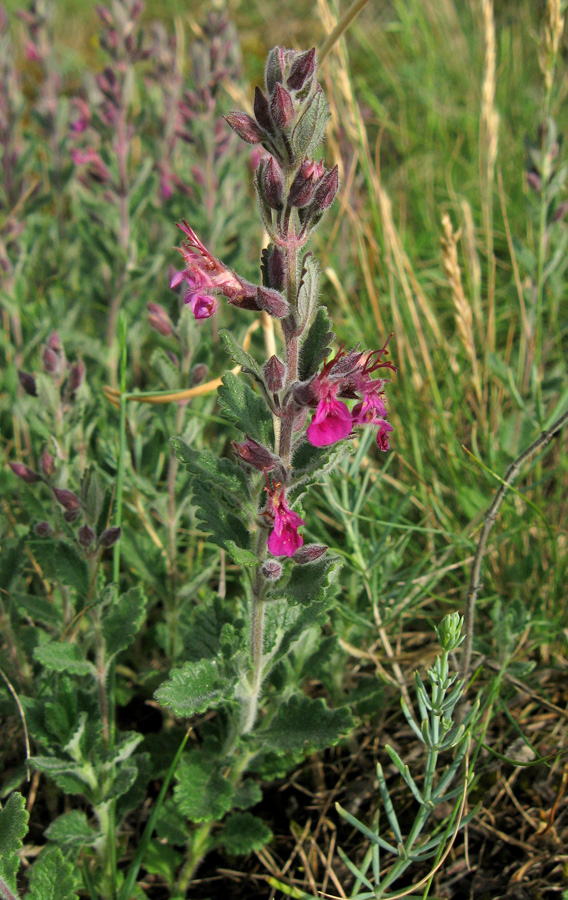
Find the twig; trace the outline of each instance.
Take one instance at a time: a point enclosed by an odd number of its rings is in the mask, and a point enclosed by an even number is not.
[[[489,509],[485,516],[483,527],[475,555],[470,583],[466,599],[465,614],[465,630],[466,634],[460,676],[463,680],[467,680],[471,659],[473,642],[475,605],[481,584],[481,569],[490,533],[495,522],[501,505],[506,494],[520,472],[524,464],[532,458],[539,450],[544,449],[561,430],[568,420],[568,410],[563,415],[559,417],[547,431],[543,431],[539,437],[510,465]]]

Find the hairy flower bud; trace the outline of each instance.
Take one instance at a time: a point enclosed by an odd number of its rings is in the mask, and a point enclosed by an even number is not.
[[[279,129],[283,129],[288,127],[294,119],[294,106],[290,93],[279,83],[277,83],[272,97],[270,103],[270,109],[271,117],[275,125]]]
[[[148,322],[151,328],[164,336],[170,336],[173,332],[173,325],[169,316],[165,309],[161,305],[154,303],[147,303],[148,317]],[[185,273],[175,273],[183,275]]]
[[[273,133],[274,129],[270,114],[268,100],[258,86],[255,89],[255,93],[253,107],[254,114],[257,122],[260,127],[269,133]]]
[[[207,364],[203,363],[198,363],[192,368],[189,379],[191,386],[195,386],[202,383],[207,376],[209,370]]]
[[[301,208],[306,205],[312,200],[316,186],[320,183],[324,174],[324,165],[320,162],[317,163],[312,160],[304,160],[297,173],[291,185],[288,198],[291,205]]]
[[[85,524],[79,529],[78,534],[78,540],[80,544],[84,549],[88,549],[94,541],[96,536],[94,531],[89,525]]]
[[[281,291],[285,287],[286,277],[286,256],[284,251],[275,245],[273,245],[268,258],[268,264],[267,268],[270,288]]]
[[[286,373],[286,366],[276,355],[272,355],[263,368],[263,372],[267,388],[271,392],[276,393],[282,388]]]
[[[41,459],[41,467],[44,474],[46,478],[50,478],[55,472],[55,464],[53,456],[48,452],[47,448],[44,448]]]
[[[281,48],[275,47],[269,53],[265,69],[265,83],[268,94],[272,95],[277,83],[283,81],[283,71],[281,61]]]
[[[283,209],[284,205],[284,189],[285,191],[284,177],[281,168],[273,157],[269,157],[268,162],[260,162],[260,180],[261,190],[264,198],[269,207],[278,211]]]
[[[280,462],[279,458],[273,454],[265,447],[247,436],[245,440],[241,443],[233,442],[232,446],[235,453],[241,461],[260,471],[264,470],[273,471]]]
[[[79,510],[80,505],[80,501],[77,495],[66,489],[53,488],[53,494],[60,505],[68,512],[74,512]]]
[[[262,573],[266,580],[276,582],[281,577],[283,568],[282,565],[275,560],[266,560],[261,569]]]
[[[120,539],[121,533],[121,527],[110,527],[104,531],[99,538],[98,543],[101,547],[107,549],[113,546]]]
[[[262,287],[258,287],[256,296],[257,308],[265,311],[277,318],[283,318],[288,314],[290,309],[289,305],[282,295],[278,291],[271,289]]]
[[[66,387],[68,394],[70,400],[74,400],[77,392],[84,381],[86,372],[86,368],[84,363],[82,360],[78,360],[71,366]]]
[[[315,561],[324,555],[327,550],[327,546],[313,544],[311,545],[307,545],[302,547],[295,552],[293,556],[293,560],[296,564],[303,565]]]
[[[32,484],[42,480],[41,476],[23,463],[15,462],[9,462],[8,464],[16,476],[27,483]]]
[[[314,195],[313,206],[318,213],[330,207],[337,193],[339,186],[338,166],[336,165],[333,169],[322,177],[317,186]]]
[[[263,141],[265,137],[263,131],[255,121],[248,115],[242,112],[231,112],[224,117],[229,126],[236,132],[241,139],[248,143],[253,144],[259,143]]]
[[[34,526],[34,531],[37,536],[42,538],[46,538],[52,536],[54,532],[50,524],[46,521],[41,521]]]
[[[20,370],[18,373],[18,377],[21,385],[25,392],[31,396],[36,397],[37,395],[37,388],[36,381],[33,375],[27,373]]]
[[[309,50],[297,55],[292,65],[287,81],[288,88],[298,91],[302,89],[310,77],[314,74],[316,66],[316,50],[313,48]]]

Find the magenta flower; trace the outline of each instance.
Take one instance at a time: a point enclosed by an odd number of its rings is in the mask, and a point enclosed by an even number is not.
[[[315,387],[319,394],[324,389],[324,395],[317,404],[316,411],[307,430],[307,436],[310,443],[317,447],[330,445],[347,437],[352,429],[352,416],[346,404],[335,399],[337,391],[337,385],[326,383],[321,383],[321,387]]]
[[[292,556],[303,545],[303,537],[298,534],[298,527],[305,524],[300,516],[289,508],[284,495],[284,488],[278,493],[280,485],[276,483],[273,489],[268,488],[269,498],[269,506],[266,514],[274,518],[274,527],[268,539],[267,546],[271,554],[275,556]]]
[[[378,424],[387,416],[387,411],[384,403],[378,392],[373,390],[368,393],[364,398],[363,402],[356,404],[352,411],[353,425],[359,425]]]
[[[384,452],[388,451],[389,447],[389,441],[388,434],[394,430],[392,425],[387,420],[382,420],[377,433],[377,443],[378,449]]]
[[[216,311],[218,304],[216,298],[210,295],[199,293],[192,294],[187,291],[185,301],[189,303],[191,309],[196,319],[205,319],[211,317]]]

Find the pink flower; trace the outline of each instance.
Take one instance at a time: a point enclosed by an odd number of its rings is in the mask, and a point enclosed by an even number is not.
[[[284,495],[284,488],[278,493],[279,484],[275,484],[273,489],[268,488],[269,498],[269,504],[267,514],[274,518],[274,527],[268,539],[267,546],[271,554],[275,556],[292,556],[303,545],[303,537],[298,534],[298,527],[305,524],[299,515],[289,508]]]
[[[352,427],[352,416],[346,404],[335,399],[337,391],[337,385],[327,384],[322,383],[320,388],[316,387],[318,393],[325,391],[324,395],[317,404],[316,411],[307,430],[307,436],[310,443],[317,447],[330,445],[345,438],[350,434]]]
[[[384,452],[388,451],[389,447],[389,441],[388,434],[394,430],[392,425],[387,420],[382,420],[377,433],[377,443],[378,449]]]
[[[370,391],[364,398],[363,402],[356,404],[352,411],[353,425],[358,425],[379,424],[387,414],[385,404],[377,391]]]
[[[216,298],[210,295],[199,293],[192,293],[188,292],[185,299],[189,304],[192,311],[196,319],[205,319],[211,317],[216,311],[218,304]]]

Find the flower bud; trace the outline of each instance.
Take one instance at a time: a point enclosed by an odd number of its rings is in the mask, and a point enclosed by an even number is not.
[[[288,315],[290,308],[288,303],[280,293],[272,289],[262,287],[258,287],[256,296],[257,308],[265,311],[277,318],[282,318]]]
[[[244,112],[231,112],[224,117],[229,126],[236,132],[241,139],[248,143],[253,144],[259,143],[263,141],[265,136],[262,130],[256,122]]]
[[[288,127],[294,119],[294,106],[290,93],[279,83],[277,83],[270,102],[270,111],[273,122],[278,129],[283,129]]]
[[[154,303],[147,303],[148,315],[148,322],[151,327],[163,336],[170,336],[173,332],[173,325],[169,316],[165,309],[161,305]],[[181,274],[183,281],[184,272],[175,274]]]
[[[21,385],[25,392],[31,396],[37,397],[37,388],[36,381],[33,375],[22,371],[18,371],[18,377]]]
[[[111,28],[114,26],[114,21],[110,12],[107,8],[101,5],[96,5],[96,11],[104,25]]]
[[[77,495],[66,489],[52,488],[54,496],[59,504],[68,512],[74,512],[79,510],[80,506],[80,501]]]
[[[336,195],[339,188],[338,166],[336,164],[333,169],[325,174],[320,180],[315,190],[313,204],[316,211],[320,212],[330,207]]]
[[[537,171],[532,170],[527,173],[527,182],[530,188],[536,192],[539,192],[541,189],[541,178]]]
[[[64,519],[67,523],[72,524],[76,522],[80,515],[80,509],[75,509],[73,510],[66,510],[63,514]]]
[[[564,201],[558,207],[553,214],[552,221],[555,222],[562,220],[565,216],[568,209],[568,202]]]
[[[278,457],[273,454],[265,447],[247,436],[245,440],[241,443],[233,442],[232,445],[234,451],[238,458],[252,467],[260,471],[265,470],[270,471],[274,470],[280,461]]]
[[[84,362],[79,360],[71,366],[67,382],[67,391],[70,400],[74,400],[77,392],[85,379],[86,369]]]
[[[42,480],[41,476],[23,463],[15,462],[8,462],[9,466],[17,477],[29,484],[32,484]]]
[[[107,549],[113,546],[120,539],[121,533],[121,527],[110,527],[103,532],[99,538],[98,542],[100,546]]]
[[[278,580],[282,574],[282,565],[275,560],[266,560],[262,566],[261,571],[266,580],[274,582]]]
[[[41,467],[44,474],[46,478],[50,478],[55,472],[55,464],[54,459],[48,451],[47,448],[44,448],[41,459]]]
[[[270,251],[268,259],[268,274],[270,287],[276,290],[281,290],[285,287],[286,271],[286,255],[282,249],[274,245]]]
[[[256,86],[255,91],[253,109],[256,120],[259,126],[267,132],[272,133],[274,130],[273,124],[270,116],[268,100],[262,91]]]
[[[313,562],[323,556],[327,550],[327,546],[311,544],[313,545],[306,545],[299,548],[293,555],[293,561],[297,564],[302,565]]]
[[[78,530],[78,540],[80,544],[84,549],[88,549],[93,542],[96,536],[94,531],[89,525],[85,524]]]
[[[314,74],[316,66],[316,49],[313,48],[309,50],[297,55],[292,65],[290,73],[287,79],[287,84],[288,88],[298,91],[303,88],[309,78]]]
[[[269,157],[268,161],[263,165],[261,162],[260,177],[260,182],[263,196],[267,203],[271,208],[279,211],[283,209],[284,205],[284,193],[285,187],[283,174],[281,168],[273,157]]]
[[[46,538],[52,536],[54,532],[50,524],[46,521],[41,521],[34,526],[34,531],[37,536],[42,538]]]
[[[192,369],[190,375],[190,385],[195,386],[202,383],[207,376],[209,370],[207,364],[203,363],[197,363]]]
[[[281,48],[275,47],[270,52],[268,56],[265,71],[265,80],[267,92],[271,95],[275,88],[277,83],[283,81],[283,71],[281,61]]]
[[[263,368],[263,373],[268,390],[273,393],[277,392],[282,388],[286,373],[286,366],[276,355],[272,355]]]

